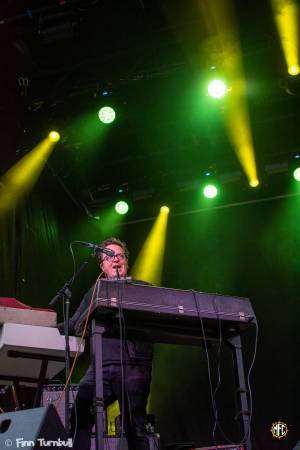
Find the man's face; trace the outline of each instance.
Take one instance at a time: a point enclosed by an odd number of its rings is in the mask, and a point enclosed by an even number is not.
[[[126,277],[127,274],[128,264],[123,248],[118,245],[114,244],[110,244],[105,247],[114,251],[115,256],[111,257],[103,254],[103,260],[100,266],[102,270],[106,275],[107,278],[111,279],[119,277]]]

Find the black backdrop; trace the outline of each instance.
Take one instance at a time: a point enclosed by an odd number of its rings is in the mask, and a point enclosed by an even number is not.
[[[299,314],[300,208],[300,198],[296,196],[174,217],[170,215],[162,285],[182,289],[191,289],[250,297],[259,322],[259,337],[257,357],[251,380],[253,399],[253,441],[255,449],[291,449],[300,438],[299,415],[299,335],[298,328]],[[14,296],[32,306],[46,307],[51,298],[71,274],[73,269],[68,244],[73,238],[99,242],[104,236],[100,223],[80,214],[60,192],[59,206],[54,203],[55,191],[48,196],[37,188],[18,213],[12,213],[1,219],[1,296]],[[151,398],[151,412],[155,413],[163,442],[193,441],[199,446],[211,443],[213,422],[207,373],[207,363],[204,349],[184,346],[156,345]],[[221,387],[217,397],[220,420],[226,434],[235,440],[238,436],[234,419],[233,378],[229,353],[225,349],[222,356]],[[117,236],[127,241],[133,262],[152,225],[150,221],[123,226]],[[97,263],[93,261],[73,287],[72,310],[76,308],[82,295],[97,275]],[[277,419],[286,422],[289,428],[288,438],[278,441],[271,436],[270,427]],[[254,335],[251,331],[244,336],[245,363],[247,370],[253,357]],[[212,382],[216,382],[216,351],[211,350]],[[86,249],[78,249],[75,254],[78,261],[90,251]],[[113,226],[110,235],[116,235]],[[84,368],[78,369],[78,378]]]

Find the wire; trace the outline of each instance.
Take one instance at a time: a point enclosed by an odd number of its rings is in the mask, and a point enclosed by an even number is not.
[[[212,304],[213,304],[216,315],[218,317],[219,331],[219,342],[217,354],[217,383],[214,391],[213,394],[214,403],[216,408],[215,411],[215,421],[213,429],[213,437],[215,436],[216,428],[218,424],[218,412],[216,400],[216,395],[220,387],[221,383],[221,352],[223,340],[222,331],[222,326],[217,306],[216,305],[216,295],[215,297],[214,295]]]
[[[121,438],[123,438],[124,433],[125,413],[126,415],[125,408],[127,406],[131,428],[132,426],[132,419],[131,414],[130,399],[128,393],[127,385],[126,380],[126,375],[124,365],[124,352],[126,355],[126,325],[123,310],[124,286],[124,281],[122,284],[122,292],[120,289],[120,285],[121,284],[117,283],[117,298],[119,299],[118,303],[119,319],[119,326],[120,352],[121,374],[121,429],[120,444],[119,448],[121,450],[125,441]],[[125,405],[125,394],[127,399],[127,405]],[[119,280],[119,273],[117,272]]]
[[[73,274],[71,278],[70,285],[72,285],[74,281],[76,273],[76,264],[74,252],[73,247],[73,242],[71,242],[69,246],[70,252],[72,257],[73,267]]]
[[[216,413],[215,417],[214,432],[215,432],[217,426],[219,430],[224,439],[230,444],[235,445],[235,444],[231,438],[229,438],[222,428],[220,423],[219,420],[218,412],[216,400],[216,395],[219,388],[221,384],[221,373],[220,369],[221,363],[221,350],[223,341],[221,320],[218,309],[216,303],[216,296],[214,296],[212,302],[216,316],[218,317],[219,331],[219,340],[218,353],[217,351],[218,356],[218,360],[217,369],[218,379],[216,387],[214,393],[214,403],[216,408],[215,413]]]
[[[197,300],[196,292],[192,291],[194,298],[198,316],[200,320],[206,355],[211,399],[214,417],[215,421],[212,434],[215,445],[217,446],[215,436],[216,428],[217,426],[225,440],[231,444],[236,445],[225,433],[222,428],[219,421],[216,400],[216,395],[221,383],[221,373],[220,369],[221,361],[221,347],[223,342],[221,320],[216,304],[216,296],[213,297],[213,304],[215,312],[218,318],[219,328],[219,332],[218,361],[217,369],[218,379],[214,392],[212,388],[211,371],[210,362],[203,321]],[[256,320],[254,320],[256,332],[254,347],[254,353],[247,376],[247,386],[249,394],[249,411],[245,412],[249,414],[248,429],[244,431],[243,437],[238,445],[242,445],[250,438],[251,432],[252,406],[252,396],[250,380],[251,371],[252,371],[256,357],[258,337],[258,326]],[[237,418],[237,414],[235,418]]]
[[[198,317],[200,320],[203,339],[207,363],[208,374],[209,382],[210,393],[213,411],[214,416],[215,420],[217,420],[217,416],[215,402],[214,398],[213,391],[211,376],[211,369],[206,338],[203,321],[201,313],[197,300],[196,293],[193,289],[192,291],[193,297],[194,299]],[[213,430],[213,436],[214,444],[217,445],[214,434],[214,428]]]
[[[250,378],[254,365],[256,358],[258,339],[258,324],[256,319],[256,317],[254,321],[255,327],[255,338],[253,356],[248,372],[247,379],[247,386],[249,394],[249,419],[248,430],[245,430],[245,432],[240,444],[244,444],[247,440],[251,438],[251,424],[253,409],[253,405],[252,392],[251,387]]]
[[[62,400],[63,396],[63,395],[70,383],[73,372],[78,359],[83,342],[85,337],[91,311],[92,306],[94,302],[95,293],[96,289],[97,283],[102,275],[102,271],[97,278],[96,282],[95,282],[88,309],[84,324],[83,330],[80,339],[73,361],[69,374],[69,375],[64,385],[64,387],[60,396],[58,399],[57,404],[57,408]],[[72,439],[74,443],[77,431],[77,418],[76,401],[74,402],[75,416],[75,430]],[[69,424],[65,424],[66,428]]]

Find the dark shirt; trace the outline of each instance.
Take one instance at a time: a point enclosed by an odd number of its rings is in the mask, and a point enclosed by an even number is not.
[[[151,366],[153,357],[153,344],[150,342],[140,340],[125,340],[122,347],[120,345],[120,340],[117,338],[112,338],[103,336],[103,357],[102,355],[103,365],[120,364],[122,359],[124,364],[144,365]],[[69,321],[69,334],[74,335],[79,334],[83,320],[90,304],[92,293],[93,295],[94,287],[93,285],[84,296],[79,306],[74,314]],[[137,280],[134,280],[134,284],[150,285],[148,283]],[[63,332],[64,328],[64,324],[58,324],[59,332]]]

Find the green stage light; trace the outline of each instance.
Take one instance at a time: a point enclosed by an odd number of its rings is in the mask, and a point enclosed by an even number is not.
[[[116,115],[115,111],[112,107],[108,106],[103,106],[99,111],[98,116],[101,122],[105,124],[107,124],[112,123],[115,119]]]
[[[216,186],[211,184],[207,185],[206,185],[203,190],[203,193],[205,197],[211,199],[216,197],[218,193],[218,190]]]
[[[220,98],[224,97],[227,91],[227,87],[225,83],[221,80],[216,80],[218,79],[211,81],[208,85],[208,94],[213,98],[219,99]]]
[[[128,204],[124,201],[118,201],[115,206],[115,209],[117,213],[123,215],[127,213],[129,209],[129,208]]]
[[[293,173],[293,176],[295,180],[299,182],[300,180],[300,167],[299,167],[295,169]]]

